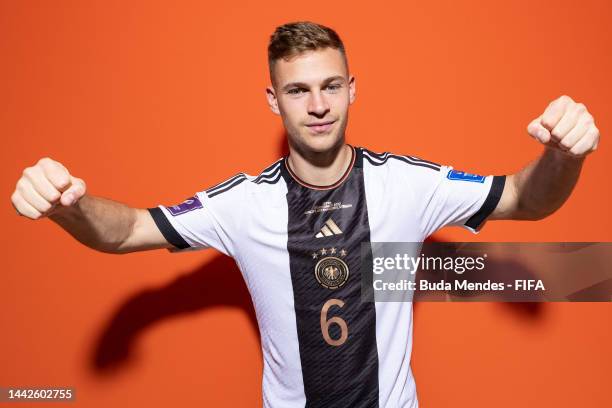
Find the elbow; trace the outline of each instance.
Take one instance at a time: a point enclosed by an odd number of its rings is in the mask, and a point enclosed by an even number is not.
[[[528,208],[524,206],[520,205],[515,211],[512,219],[518,220],[529,221],[538,221],[544,219],[548,217],[557,211],[559,207],[544,209],[540,209]]]
[[[118,245],[113,246],[102,246],[90,247],[100,253],[119,255],[123,255],[131,252],[133,251],[128,248],[122,247],[122,245]]]
[[[137,251],[132,242],[137,226],[137,215],[135,210],[131,209],[130,217],[126,223],[128,228],[120,235],[115,236],[112,240],[105,245],[97,249],[101,252],[112,254],[122,255]]]

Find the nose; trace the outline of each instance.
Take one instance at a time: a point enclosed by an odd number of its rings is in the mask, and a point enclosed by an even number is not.
[[[325,116],[329,111],[329,105],[323,93],[319,90],[320,91],[315,91],[311,92],[311,95],[309,100],[308,109],[308,113],[316,116],[321,118]]]

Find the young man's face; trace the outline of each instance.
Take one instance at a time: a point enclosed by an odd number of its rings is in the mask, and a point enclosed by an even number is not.
[[[332,48],[325,48],[300,54],[287,61],[283,59],[277,60],[272,74],[274,79],[273,85],[267,88],[268,103],[273,112],[281,116],[289,138],[290,146],[306,152],[324,152],[344,142],[344,135],[348,118],[348,107],[355,99],[355,81],[353,76],[349,76],[344,58],[340,51]]]

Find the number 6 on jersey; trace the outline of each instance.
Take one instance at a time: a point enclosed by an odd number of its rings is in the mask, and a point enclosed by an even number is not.
[[[321,319],[320,317],[321,331],[324,339],[330,346],[340,346],[344,344],[348,337],[348,327],[345,321],[341,318],[337,316],[327,319],[327,313],[332,306],[337,306],[341,308],[344,306],[344,302],[339,299],[330,299],[325,302],[321,310]],[[329,332],[329,329],[332,324],[336,324],[340,327],[341,333],[339,339],[332,339]]]

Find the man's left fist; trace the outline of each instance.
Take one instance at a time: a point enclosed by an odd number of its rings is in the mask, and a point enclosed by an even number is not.
[[[593,116],[588,112],[584,104],[575,102],[568,96],[563,95],[549,104],[543,114],[528,125],[527,132],[542,143],[560,150],[573,157],[582,157],[596,150],[599,139],[599,129],[595,126]]]

